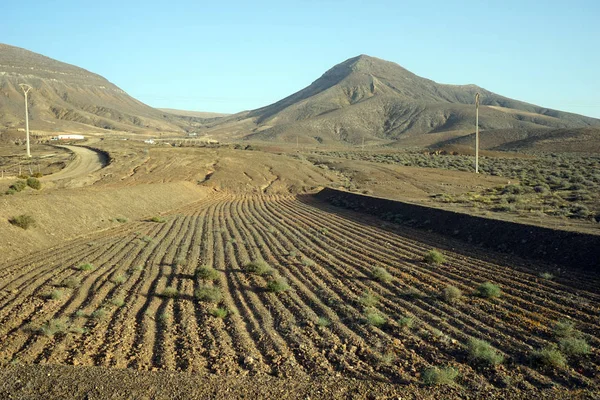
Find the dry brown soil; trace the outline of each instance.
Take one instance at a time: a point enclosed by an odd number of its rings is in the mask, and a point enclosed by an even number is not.
[[[1,197],[0,324],[1,395],[7,398],[241,398],[459,398],[591,398],[598,396],[600,365],[600,278],[580,271],[560,271],[552,281],[538,277],[546,265],[486,251],[441,236],[388,223],[324,204],[303,193],[327,185],[344,185],[338,173],[286,156],[228,149],[167,148],[106,141],[97,145],[111,152],[113,164],[91,174],[93,184],[79,188],[51,188]],[[543,369],[531,364],[532,351],[556,343],[551,326],[558,320],[570,319],[592,347],[591,355],[569,359],[567,368]],[[506,358],[498,368],[477,366],[468,357],[465,345],[471,336],[487,340]],[[266,290],[269,277],[249,273],[245,268],[249,261],[263,259],[290,284],[290,290],[276,294]],[[422,385],[422,371],[430,366],[452,366],[460,372],[455,385],[429,388]],[[5,222],[8,215],[28,211],[39,221],[36,228],[24,231]],[[470,190],[457,172],[428,176],[449,190]],[[504,295],[490,301],[473,295],[477,286],[487,280],[500,286]],[[434,246],[444,253],[447,261],[437,267],[423,262],[423,255]],[[194,294],[203,287],[218,288],[223,298],[214,302],[200,301]],[[464,293],[463,300],[452,304],[442,300],[441,291],[450,284]],[[201,264],[216,268],[218,279],[208,282],[194,274]],[[393,277],[388,283],[371,279],[372,267],[383,266]],[[405,187],[426,193],[435,182],[422,185],[407,178]],[[366,314],[379,312],[386,322],[379,326],[368,324]],[[366,292],[378,297],[378,304],[367,308],[360,299]],[[399,321],[404,317],[413,317],[414,326],[406,329]],[[213,314],[218,306],[229,313],[221,319]],[[165,222],[152,222],[149,217],[161,214]],[[127,222],[108,221],[109,216],[127,218]],[[382,172],[392,178],[403,171]]]

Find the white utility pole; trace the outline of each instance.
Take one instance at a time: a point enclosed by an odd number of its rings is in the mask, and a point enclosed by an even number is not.
[[[22,84],[18,85],[20,86],[24,93],[25,97],[25,115],[26,127],[27,153],[27,157],[31,159],[30,146],[29,134],[28,113],[28,93],[32,88],[30,85],[26,84]]]
[[[480,94],[476,93],[475,97],[476,111],[476,130],[475,159],[476,157],[475,163],[475,167],[476,173],[479,173],[479,163],[478,159],[479,155],[479,129],[478,118],[479,104],[479,100]]]

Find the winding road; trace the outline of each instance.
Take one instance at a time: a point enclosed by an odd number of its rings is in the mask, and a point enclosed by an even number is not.
[[[72,179],[87,175],[104,167],[107,163],[106,157],[100,152],[83,147],[66,145],[58,146],[69,150],[75,154],[75,158],[62,170],[54,174],[46,176],[43,179],[47,181],[54,181],[66,179]]]

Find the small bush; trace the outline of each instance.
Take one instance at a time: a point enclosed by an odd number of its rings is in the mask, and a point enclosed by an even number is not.
[[[165,223],[166,221],[166,219],[162,217],[157,216],[153,216],[150,220],[151,222],[160,223]]]
[[[366,322],[370,325],[378,327],[381,327],[385,325],[387,321],[384,315],[383,315],[379,312],[376,310],[370,310],[366,312],[365,317]]]
[[[36,190],[40,190],[42,186],[40,181],[37,178],[33,177],[29,177],[26,182],[27,186],[31,187],[31,188]]]
[[[27,214],[23,214],[9,219],[9,223],[10,223],[15,226],[19,227],[26,230],[27,229],[34,226],[35,224],[35,219],[31,216]]]
[[[486,282],[482,284],[476,289],[476,293],[479,297],[486,298],[495,298],[500,296],[501,294],[501,290],[499,286],[495,285],[490,282]]]
[[[41,334],[45,336],[51,337],[57,334],[61,334],[66,332],[68,328],[67,321],[63,319],[53,319],[46,322],[41,326],[37,328],[29,328],[34,333]]]
[[[141,240],[146,243],[149,243],[153,241],[152,237],[146,235],[141,237]]]
[[[424,261],[430,264],[440,265],[441,264],[445,262],[445,258],[443,254],[438,251],[434,249],[426,253],[424,257]]]
[[[119,285],[124,283],[127,279],[126,276],[122,275],[116,275],[118,276],[114,276],[111,281],[115,284]]]
[[[69,278],[68,278],[61,283],[61,286],[72,289],[77,287],[80,285],[80,281],[77,278],[71,277]]]
[[[197,268],[196,269],[194,273],[195,277],[204,281],[214,281],[218,279],[219,275],[218,271],[211,267],[206,265],[202,265]]]
[[[63,297],[63,292],[55,289],[56,290],[53,290],[44,297],[48,298],[46,299],[57,300]]]
[[[572,337],[576,332],[574,323],[570,321],[566,320],[560,320],[554,324],[553,331],[554,336],[558,338],[563,338]]]
[[[161,296],[169,298],[174,298],[179,296],[179,291],[174,287],[170,286],[168,287],[167,287],[162,291]]]
[[[178,266],[185,265],[187,262],[186,258],[181,256],[175,259],[173,263],[173,266],[177,267]]]
[[[76,268],[79,269],[81,271],[89,271],[94,269],[94,267],[93,265],[89,263],[85,263],[85,264],[80,265]]]
[[[414,318],[410,317],[406,316],[408,317],[402,317],[397,321],[400,328],[405,329],[411,329],[414,325]]]
[[[91,318],[96,320],[100,320],[105,318],[107,314],[106,310],[104,308],[100,308],[96,310],[90,315]]]
[[[115,298],[111,300],[111,304],[118,307],[123,307],[125,303],[125,300],[122,298]]]
[[[36,178],[40,178],[44,176],[43,175],[41,172],[37,172],[32,175],[32,176]]]
[[[560,340],[559,345],[561,351],[565,354],[569,356],[578,356],[582,355],[589,354],[591,350],[590,346],[585,339],[575,338],[571,337],[567,337]]]
[[[303,257],[302,260],[302,264],[307,267],[310,267],[315,266],[315,262],[312,260],[306,257]]]
[[[381,267],[376,267],[371,271],[371,275],[373,279],[381,282],[388,282],[392,280],[392,276],[385,268]]]
[[[455,368],[449,367],[440,368],[436,367],[431,367],[433,368],[428,368],[423,371],[422,376],[423,383],[428,386],[441,385],[454,385],[454,381],[458,375],[458,372]]]
[[[269,292],[278,293],[286,291],[290,289],[290,287],[285,278],[281,277],[276,277],[272,279],[267,283],[267,289]]]
[[[256,260],[246,265],[246,271],[258,275],[271,275],[273,272],[273,268],[270,266],[264,261],[260,260]]]
[[[116,221],[120,223],[124,223],[128,222],[128,219],[125,217],[119,217],[115,218]]]
[[[20,180],[16,182],[9,186],[9,190],[11,190],[14,192],[19,192],[23,190],[27,187],[27,182],[23,180]]]
[[[495,366],[502,363],[504,359],[503,355],[501,354],[493,347],[487,342],[483,340],[472,338],[470,338],[467,345],[468,354],[470,359],[475,362],[485,364],[491,366]]]
[[[539,276],[543,279],[548,280],[552,280],[554,277],[554,275],[548,272],[544,272],[539,274]]]
[[[462,294],[461,290],[454,286],[447,286],[443,291],[443,298],[446,302],[451,303],[458,302],[462,298]]]
[[[367,291],[360,297],[359,302],[365,307],[375,307],[379,302],[379,301],[378,297],[374,295]]]
[[[201,301],[204,301],[217,303],[221,301],[222,297],[222,293],[218,287],[210,286],[203,286],[196,290],[194,294],[197,299]]]
[[[532,360],[538,365],[543,367],[558,368],[562,368],[566,367],[567,363],[565,356],[558,349],[554,347],[546,347],[546,348],[534,351],[532,354]]]
[[[324,317],[319,317],[317,321],[317,325],[321,327],[328,327],[331,325],[331,321],[328,318]]]
[[[228,313],[229,313],[227,309],[223,308],[216,308],[210,311],[211,315],[217,318],[223,319],[227,317]]]

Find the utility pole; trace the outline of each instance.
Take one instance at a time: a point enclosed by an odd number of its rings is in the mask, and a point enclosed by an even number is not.
[[[24,93],[25,97],[25,116],[26,126],[27,156],[29,158],[31,158],[30,147],[29,133],[28,114],[28,93],[32,88],[30,85],[26,84],[22,84],[18,85],[20,86]]]
[[[476,133],[475,156],[476,160],[475,161],[475,167],[476,173],[479,173],[479,163],[478,159],[479,155],[479,129],[478,118],[479,104],[479,100],[480,94],[476,93],[475,97],[476,111]]]

